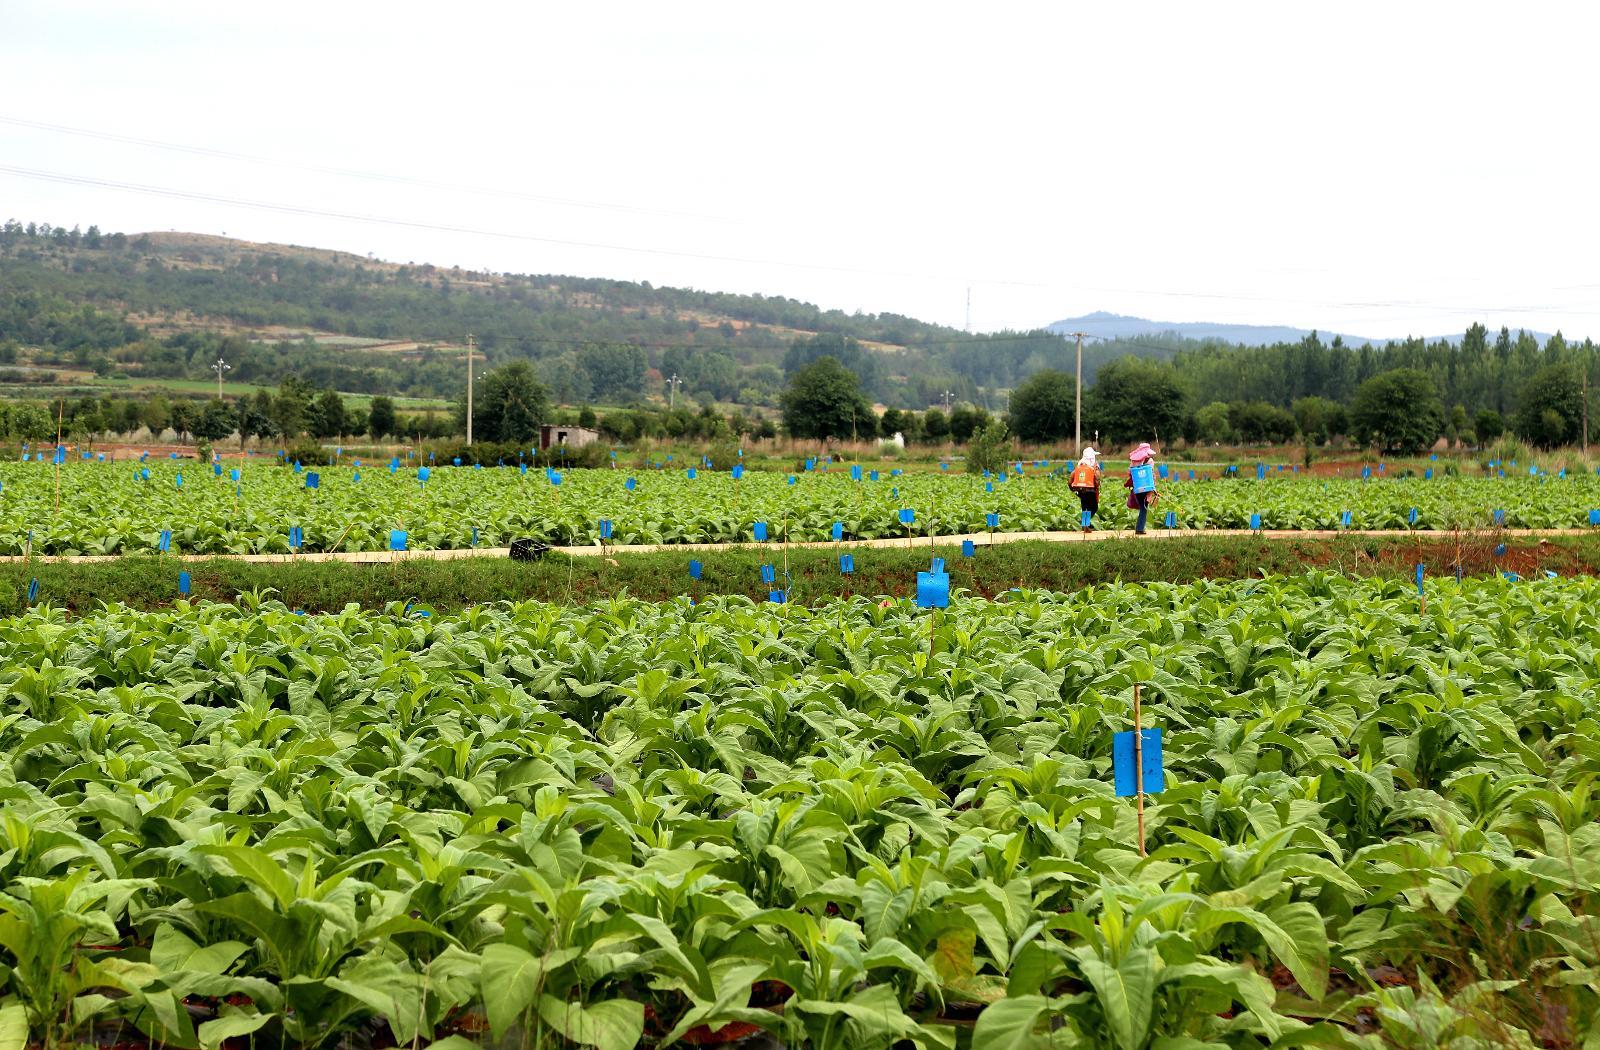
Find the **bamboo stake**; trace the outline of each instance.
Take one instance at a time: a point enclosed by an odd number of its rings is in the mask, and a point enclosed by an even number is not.
[[[53,517],[59,517],[62,447],[62,435],[64,412],[64,399],[58,402],[58,426],[56,443],[52,453],[52,458],[54,462],[55,482],[55,501]]]
[[[1141,687],[1140,683],[1134,683],[1134,756],[1139,853],[1141,857],[1146,856],[1145,826],[1144,807],[1145,799],[1142,763],[1142,732]]]

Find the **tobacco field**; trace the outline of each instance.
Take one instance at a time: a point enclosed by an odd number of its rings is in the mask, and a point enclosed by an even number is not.
[[[903,600],[760,606],[743,599],[482,606],[453,614],[401,608],[305,617],[257,595],[145,614],[113,605],[77,620],[47,606],[0,623],[0,1045],[151,1044],[190,1048],[718,1045],[757,1036],[793,1048],[1593,1047],[1600,1035],[1599,585],[1589,580],[1431,582],[1424,614],[1413,586],[1313,574],[1291,579],[1117,586],[953,603],[935,616]],[[1134,683],[1143,687],[1145,725],[1164,729],[1167,790],[1147,800],[1148,857],[1138,854],[1135,803],[1111,792],[1111,734],[1129,728]],[[1518,487],[1537,503],[1563,488]],[[573,489],[599,498],[607,476]]]
[[[792,475],[750,471],[739,481],[722,472],[579,470],[561,472],[558,485],[538,469],[432,467],[425,483],[413,467],[390,472],[384,464],[319,468],[317,488],[307,488],[307,473],[258,462],[243,465],[239,482],[205,464],[161,462],[146,464],[70,463],[61,470],[59,512],[51,463],[0,463],[0,554],[111,554],[158,551],[164,530],[172,552],[207,554],[389,550],[393,530],[404,530],[410,550],[503,546],[524,536],[559,544],[599,542],[602,520],[612,521],[611,543],[752,542],[758,521],[773,541],[827,541],[838,521],[846,539],[988,531],[989,514],[997,514],[999,532],[1071,530],[1080,526],[1080,505],[1059,472],[1030,469],[1005,481],[951,473],[894,476],[887,468],[853,481],[847,467]],[[1168,480],[1162,483],[1150,526],[1160,529],[1171,511],[1179,529],[1248,529],[1257,514],[1262,529],[1444,530],[1491,527],[1498,522],[1509,528],[1584,528],[1600,505],[1600,477],[1574,476],[1333,479]],[[1128,529],[1133,523],[1119,475],[1107,474],[1097,528]],[[292,549],[290,529],[298,527],[302,545]]]

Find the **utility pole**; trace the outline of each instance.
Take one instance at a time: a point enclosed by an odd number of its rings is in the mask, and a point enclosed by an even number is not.
[[[1081,423],[1082,407],[1082,341],[1086,333],[1075,332],[1070,334],[1076,336],[1076,385],[1075,408],[1075,446],[1077,454],[1082,455]]]
[[[1589,359],[1590,355],[1586,354],[1585,356],[1583,390],[1583,453],[1587,458],[1589,439],[1589,425],[1588,421],[1589,409],[1588,381],[1589,377]]]
[[[466,418],[466,444],[470,447],[473,443],[473,388],[474,354],[475,341],[472,334],[468,333],[466,337],[467,383]]]
[[[953,395],[951,391],[947,389],[941,396],[946,413],[949,412],[951,405],[951,400]]]
[[[218,390],[218,398],[220,401],[223,397],[223,376],[225,371],[231,370],[231,365],[230,367],[220,355],[216,362],[211,366],[213,371],[217,372]]]
[[[971,318],[971,288],[969,285],[966,290],[966,303],[965,332],[970,334],[972,329]]]
[[[682,381],[675,372],[668,380],[669,390],[669,411],[675,410],[675,394],[677,387]]]

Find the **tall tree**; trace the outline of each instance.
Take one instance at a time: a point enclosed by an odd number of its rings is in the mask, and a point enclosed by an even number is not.
[[[487,441],[521,445],[531,443],[538,435],[540,426],[549,412],[549,393],[538,380],[531,365],[527,361],[515,360],[491,371],[484,380],[482,400],[475,406],[474,421],[475,436]]]
[[[396,433],[396,414],[393,400],[385,396],[377,396],[372,399],[370,404],[367,429],[373,438],[379,439]]]
[[[340,437],[346,431],[347,419],[343,399],[337,391],[329,389],[322,392],[314,401],[310,413],[309,424],[314,437],[321,439]]]
[[[1126,357],[1100,368],[1093,387],[1084,396],[1085,438],[1092,429],[1100,433],[1102,442],[1109,446],[1147,440],[1172,440],[1180,435],[1185,416],[1185,394],[1171,367],[1140,359]],[[1067,434],[1071,434],[1069,402]]]
[[[1443,406],[1434,382],[1425,372],[1417,369],[1397,369],[1371,377],[1358,389],[1350,414],[1352,429],[1359,440],[1374,445],[1386,452],[1412,454],[1430,446],[1442,433],[1445,421]]]
[[[1540,370],[1523,385],[1519,395],[1519,406],[1515,419],[1515,430],[1520,437],[1542,448],[1550,448],[1577,443],[1581,433],[1583,409],[1583,394],[1581,381],[1573,368],[1566,364],[1552,364]]]
[[[831,356],[824,356],[796,371],[782,399],[783,423],[791,436],[802,438],[850,438],[864,428],[863,423],[872,418],[871,407],[861,392],[860,383],[856,375]]]

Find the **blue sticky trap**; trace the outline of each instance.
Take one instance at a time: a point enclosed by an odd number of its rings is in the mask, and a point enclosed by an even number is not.
[[[1419,594],[1423,593],[1425,570],[1425,565],[1421,563],[1417,563],[1415,571],[1415,576],[1416,584]]]
[[[435,460],[435,453],[430,452],[428,456],[428,460],[431,465]]]
[[[452,458],[452,464],[457,467],[461,466],[461,458],[458,456]]]
[[[1503,578],[1512,582],[1516,582],[1521,579],[1520,575],[1514,572],[1502,572]]]
[[[776,589],[769,592],[768,601],[774,604],[784,604],[787,599],[786,592],[780,589]]]
[[[27,593],[27,599],[30,604],[37,600],[39,589],[39,582],[36,577],[31,579]]]
[[[914,523],[915,519],[915,511],[911,508],[903,508],[899,510],[899,520],[902,524],[909,525]]]
[[[770,584],[774,584],[776,575],[774,566],[770,564],[762,564],[760,567],[760,575],[763,583]]]
[[[702,579],[703,573],[703,564],[698,560],[690,560],[688,568],[688,573],[691,579],[698,580]]]
[[[149,455],[148,450],[140,453],[139,460],[140,462],[144,462]],[[24,448],[28,447],[25,444]]]
[[[148,481],[150,478],[150,472],[149,468],[142,468],[139,473],[142,480]]]
[[[431,475],[431,469],[425,466],[418,468],[417,475],[419,482],[424,483],[428,481]]]
[[[1379,474],[1386,474],[1386,464],[1380,463],[1377,469]]]
[[[230,480],[236,483],[241,480],[241,471],[237,468],[232,468],[229,473]]]
[[[673,454],[667,454],[665,458],[667,462],[671,462],[675,459]]]
[[[879,480],[879,475],[878,471],[874,470],[869,472],[869,479],[875,482]]]
[[[973,540],[969,539],[963,539],[961,547],[961,552],[963,557],[971,558],[975,556],[975,545]]]
[[[167,553],[170,549],[171,537],[171,529],[165,529],[160,532],[158,540],[158,550],[163,553]]]
[[[294,550],[300,549],[303,545],[303,531],[301,526],[291,526],[289,530],[289,546]]]
[[[985,493],[993,493],[994,489],[994,484],[991,480],[991,482],[985,482]]]
[[[949,577],[946,573],[918,572],[916,582],[916,604],[923,608],[946,608],[949,602]]]
[[[185,571],[180,571],[178,578],[178,590],[180,595],[187,596],[191,590],[191,578],[189,572]]]
[[[1555,578],[1559,578],[1559,574],[1552,570],[1545,570],[1545,577],[1551,579]]]
[[[474,470],[480,470],[484,469],[483,464],[479,463],[475,463],[473,466]]]
[[[1162,728],[1156,727],[1140,731],[1140,753],[1144,794],[1155,794],[1164,791],[1165,783],[1162,738]],[[1135,769],[1134,733],[1130,730],[1115,733],[1113,739],[1114,789],[1117,797],[1132,797],[1138,793],[1139,785]]]
[[[695,467],[691,467],[686,469],[686,477],[691,480],[697,478],[697,471]]]
[[[1538,473],[1538,467],[1535,465],[1530,465],[1529,470],[1529,476],[1536,476]]]
[[[1195,472],[1192,468],[1188,472],[1188,480],[1195,480]]]
[[[941,461],[940,466],[941,471],[948,471],[949,467],[949,463],[947,462]]]
[[[1372,471],[1370,466],[1362,466],[1361,476],[1362,480],[1370,480]]]
[[[831,537],[833,541],[837,542],[843,539],[843,522],[837,521],[833,523],[831,530]]]
[[[1566,468],[1562,467],[1558,472],[1558,478],[1565,479],[1566,475]]]
[[[406,551],[408,543],[408,530],[391,530],[389,538],[389,547],[390,551]]]
[[[479,529],[477,526],[473,526],[471,530],[471,546],[475,548],[478,546],[479,540]]]
[[[1591,526],[1600,526],[1600,509],[1591,509],[1588,513],[1588,521]]]
[[[1506,521],[1506,512],[1502,509],[1496,509],[1492,511],[1492,521],[1495,526],[1504,526]]]
[[[1266,475],[1266,468],[1264,464],[1258,462],[1257,467],[1257,476],[1258,480],[1264,479]]]
[[[791,486],[795,485],[797,480],[795,475],[787,475],[787,484]]]
[[[1165,516],[1165,527],[1169,529],[1176,529],[1177,525],[1177,519],[1176,512],[1168,510]]]
[[[353,482],[358,483],[361,479],[361,475],[359,470],[353,471]]]
[[[894,468],[891,472],[891,477],[896,477],[900,476],[904,473],[903,469],[899,468]]]
[[[1021,475],[1024,473],[1024,469],[1021,463],[1017,463],[1013,465],[1017,475]]]
[[[1349,527],[1352,525],[1353,517],[1352,511],[1346,510],[1341,512],[1340,522],[1343,527]]]
[[[752,528],[753,537],[756,542],[765,542],[768,537],[768,527],[766,522],[762,521],[754,522]]]
[[[1494,555],[1497,557],[1501,557],[1505,555],[1507,550],[1506,544],[1502,543],[1496,546],[1494,550]]]
[[[855,573],[855,565],[853,555],[849,554],[842,554],[839,559],[839,566],[841,574],[847,575]]]
[[[1425,468],[1424,476],[1424,480],[1431,480],[1433,476],[1433,471],[1431,467],[1429,468]]]
[[[637,483],[636,478],[630,476],[625,481],[625,490],[631,492],[635,491]]]
[[[1169,475],[1169,467],[1165,464],[1160,464],[1157,469],[1158,477],[1162,480],[1167,480]]]
[[[945,561],[942,557],[935,557],[931,559],[930,572],[934,574],[946,574]]]
[[[806,458],[804,469],[809,472],[815,470],[816,466],[816,460],[814,457]]]
[[[1409,510],[1408,517],[1408,523],[1414,525],[1417,523],[1419,514],[1418,508],[1414,507]]]
[[[528,463],[519,461],[519,476],[525,476],[528,469]],[[391,465],[391,473],[394,473],[394,467]]]
[[[552,486],[559,487],[562,483],[563,477],[561,473],[553,470],[549,472],[548,479]]]
[[[601,519],[599,522],[599,531],[602,540],[608,540],[612,538],[613,532],[613,521],[610,519]]]
[[[1258,513],[1251,513],[1249,521],[1249,526],[1251,531],[1261,531],[1261,515]]]
[[[182,488],[184,481],[181,472],[175,476],[175,487]]]
[[[1149,462],[1145,462],[1130,468],[1130,475],[1132,482],[1132,491],[1136,494],[1152,493],[1155,489],[1153,468]]]
[[[97,453],[95,459],[99,462],[105,462],[105,457],[104,453]]]
[[[292,465],[293,467],[293,472],[297,474],[302,472],[302,464],[298,460],[294,460]]]
[[[985,516],[986,525],[990,530],[994,530],[998,528],[1000,523],[1000,515],[996,512],[988,512]]]
[[[316,472],[307,472],[304,486],[308,489],[318,489],[320,486],[320,474]]]
[[[744,475],[745,469],[742,463],[734,464],[731,471],[732,478],[735,480],[740,480]]]
[[[1092,512],[1084,509],[1081,513],[1081,527],[1087,529],[1091,527],[1092,523]]]

